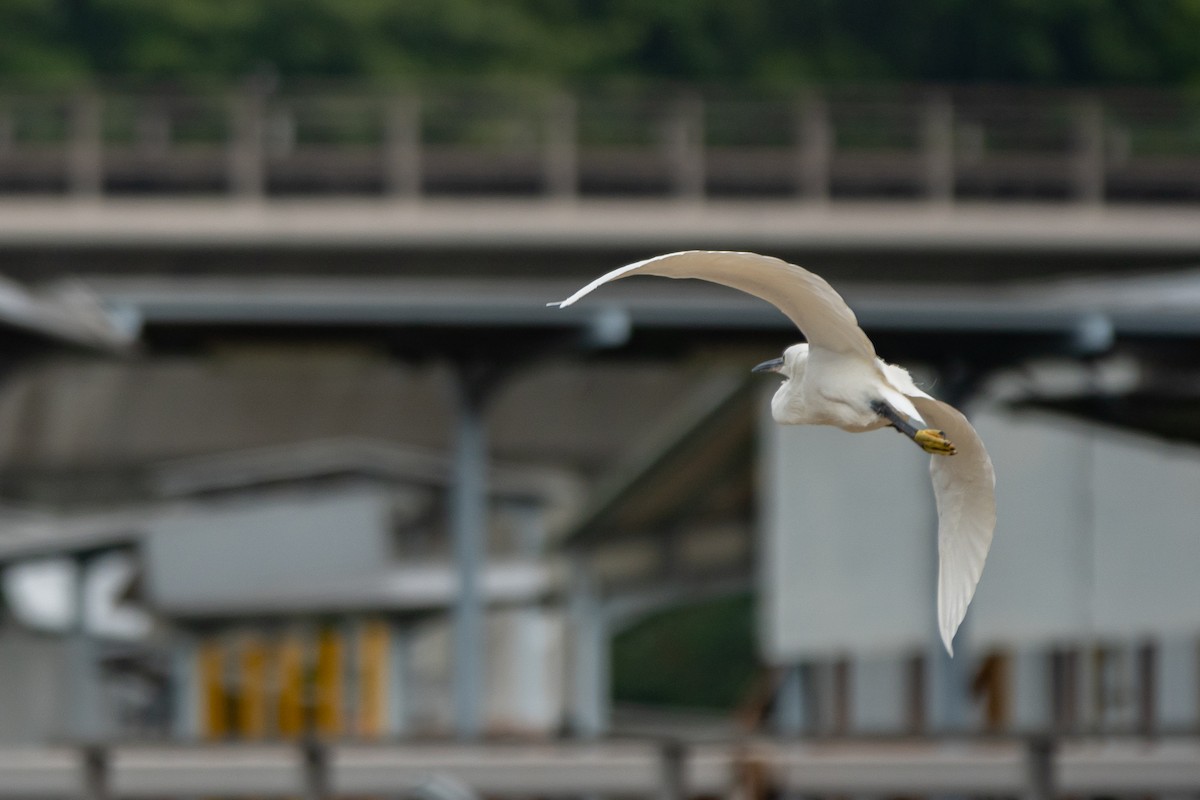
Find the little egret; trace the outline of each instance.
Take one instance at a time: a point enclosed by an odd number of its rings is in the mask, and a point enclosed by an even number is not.
[[[842,297],[820,276],[783,260],[747,252],[685,251],[655,257],[616,269],[596,279],[565,300],[548,305],[566,308],[607,282],[640,274],[705,280],[744,291],[776,306],[801,330],[808,342],[788,346],[783,355],[754,367],[754,372],[776,371],[785,379],[770,403],[776,423],[832,425],[851,432],[863,432],[891,425],[932,455],[930,470],[938,514],[938,627],[946,650],[953,655],[952,640],[965,614],[981,574],[995,528],[994,474],[991,461],[978,435],[962,413],[917,388],[906,369],[883,362]]]

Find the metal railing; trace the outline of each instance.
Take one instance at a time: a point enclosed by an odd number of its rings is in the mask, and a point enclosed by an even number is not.
[[[1200,792],[1200,740],[1189,738],[1070,740],[1032,738],[985,740],[803,741],[751,740],[739,743],[623,742],[461,745],[447,744],[147,745],[115,744],[103,746],[0,749],[0,797],[144,798],[186,796],[336,798],[374,795],[440,797],[447,786],[455,797],[577,797],[593,795],[683,800],[688,797],[741,795],[756,800],[778,790],[807,795],[910,795],[951,794],[1017,797],[1044,800],[1060,795],[1081,796]]]
[[[694,90],[566,93],[517,88],[447,87],[436,90],[387,93],[350,88],[289,92],[253,87],[234,92],[85,92],[59,95],[0,92],[0,195],[47,192],[87,198],[152,194],[227,195],[242,198],[341,194],[409,199],[432,196],[737,197],[809,200],[857,197],[949,202],[961,199],[1054,198],[1079,202],[1200,200],[1200,100],[1178,91],[1108,92],[914,87],[810,91],[792,96]]]

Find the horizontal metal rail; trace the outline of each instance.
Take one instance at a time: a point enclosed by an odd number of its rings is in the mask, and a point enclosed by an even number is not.
[[[746,197],[778,199],[883,198],[945,203],[961,199],[1060,199],[1078,202],[1200,200],[1200,103],[1180,91],[1084,92],[923,87],[809,91],[792,96],[689,90],[637,94],[548,92],[517,88],[460,88],[386,93],[351,87],[310,92],[275,92],[252,86],[241,91],[209,93],[93,92],[64,95],[0,93],[0,194],[51,193],[77,197],[222,194],[238,198],[342,194],[416,200],[427,196]]]
[[[1037,738],[1004,740],[914,740],[821,742],[765,740],[696,744],[645,741],[521,744],[296,744],[130,745],[0,749],[0,797],[150,798],[164,796],[282,797],[331,798],[369,795],[445,797],[576,797],[593,794],[678,800],[685,797],[727,795],[736,790],[754,799],[776,790],[812,795],[902,795],[945,794],[1028,797],[1186,793],[1200,792],[1200,740],[1193,738],[1062,740]]]

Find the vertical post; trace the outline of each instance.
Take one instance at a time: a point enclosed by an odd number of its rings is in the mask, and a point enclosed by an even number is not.
[[[87,200],[98,199],[103,191],[103,106],[101,98],[94,92],[88,92],[75,97],[71,111],[71,138],[68,167],[68,183],[71,194],[77,198]]]
[[[278,684],[277,729],[279,736],[285,739],[296,739],[303,735],[309,727],[306,711],[308,702],[305,696],[305,674],[307,670],[305,660],[306,638],[299,630],[291,629],[283,633],[278,644],[275,661],[276,679]]]
[[[267,651],[265,642],[256,631],[239,636],[237,656],[238,678],[236,704],[237,712],[236,729],[240,738],[251,741],[265,738],[268,732],[267,685]]]
[[[557,93],[550,98],[546,112],[544,152],[544,185],[549,197],[560,200],[574,198],[578,192],[578,148],[577,103],[574,97],[564,93]]]
[[[0,106],[0,156],[4,156],[9,155],[15,146],[16,138],[16,133],[13,115],[10,109]]]
[[[107,800],[110,796],[108,789],[108,761],[106,751],[100,746],[93,745],[83,748],[83,784],[81,797],[85,800]]]
[[[1155,735],[1158,727],[1158,710],[1157,706],[1158,690],[1158,677],[1159,647],[1155,641],[1149,640],[1138,644],[1137,651],[1137,727],[1142,735],[1148,737]]]
[[[1073,158],[1073,193],[1079,202],[1090,205],[1103,204],[1105,192],[1104,118],[1101,103],[1095,97],[1088,97],[1078,102],[1074,114],[1074,129],[1075,151]]]
[[[344,630],[339,626],[324,626],[317,632],[314,671],[314,711],[313,728],[320,736],[339,736],[345,732],[345,680],[345,641]]]
[[[805,732],[807,715],[806,700],[806,670],[803,664],[794,664],[784,668],[783,675],[778,687],[774,713],[774,726],[777,734],[784,737],[797,737]]]
[[[683,743],[677,740],[669,740],[661,746],[661,763],[662,787],[661,800],[683,800],[687,797],[686,774],[686,749]]]
[[[355,729],[358,736],[370,739],[378,739],[390,734],[391,682],[392,669],[390,661],[393,633],[387,622],[377,619],[359,619],[351,623],[356,643],[353,649],[355,656],[355,690],[354,694],[355,720]]]
[[[265,98],[263,88],[256,82],[252,82],[242,91],[233,97],[231,111],[232,116],[229,170],[229,185],[231,193],[240,199],[251,200],[261,199],[265,192]]]
[[[949,96],[944,92],[935,92],[928,98],[924,108],[922,135],[925,167],[924,188],[927,199],[934,203],[947,204],[953,202],[955,187],[954,143],[954,127],[953,108]]]
[[[487,499],[486,471],[487,451],[483,413],[485,392],[481,381],[464,366],[460,366],[457,377],[458,424],[450,514],[458,579],[458,592],[453,611],[453,696],[454,724],[456,735],[461,739],[474,739],[480,735],[483,727],[485,638],[484,615],[485,600],[482,593],[481,579],[486,557]]]
[[[67,644],[69,655],[68,662],[71,734],[77,741],[90,742],[101,738],[104,734],[102,718],[98,661],[96,642],[88,629],[86,609],[88,605],[86,591],[90,559],[86,556],[79,556],[75,559],[72,630]]]
[[[329,773],[329,759],[327,751],[320,741],[311,737],[305,739],[301,745],[303,770],[304,789],[303,800],[325,800],[330,796]]]
[[[667,121],[665,142],[671,167],[672,190],[675,195],[683,199],[700,200],[705,192],[704,113],[703,101],[698,95],[689,94],[679,99],[672,114]]]
[[[925,732],[927,725],[927,711],[929,704],[927,698],[928,677],[925,665],[926,660],[923,653],[919,652],[909,656],[906,660],[905,667],[906,676],[905,680],[908,703],[906,710],[906,726],[909,732],[915,735]]]
[[[512,713],[516,724],[534,731],[554,724],[554,710],[548,687],[553,685],[552,676],[548,674],[545,614],[538,600],[532,600],[512,609],[512,640],[507,649],[511,664],[507,670],[512,677],[512,683],[509,689],[513,697]],[[538,562],[545,548],[546,534],[543,510],[538,503],[529,498],[512,503],[509,509],[515,528],[515,554],[524,561],[533,564]]]
[[[851,731],[854,687],[853,682],[853,662],[851,656],[843,656],[834,659],[831,664],[832,700],[831,731],[836,735],[848,735]]]
[[[817,92],[809,92],[802,99],[799,106],[797,127],[798,149],[798,189],[801,196],[810,202],[822,204],[828,201],[830,196],[831,170],[834,148],[834,132],[826,102]]]
[[[395,621],[389,627],[389,651],[388,656],[389,678],[387,696],[387,732],[392,736],[402,736],[408,732],[410,713],[409,709],[412,687],[410,673],[410,641],[412,633],[407,622]]]
[[[927,718],[931,731],[935,733],[962,732],[967,726],[967,708],[968,664],[969,656],[963,642],[967,624],[965,621],[959,630],[955,656],[951,657],[944,649],[940,637],[936,632],[932,638],[929,666],[928,697],[930,706]]]
[[[170,150],[172,135],[172,125],[168,107],[165,102],[152,99],[147,101],[147,105],[140,110],[137,123],[137,146],[143,155],[153,158],[164,158]]]
[[[383,163],[384,191],[390,197],[407,200],[416,200],[421,192],[421,106],[419,97],[408,95],[392,98],[384,110],[384,142]]]
[[[1054,765],[1055,748],[1053,737],[1035,736],[1027,742],[1027,791],[1026,800],[1055,800]]]
[[[200,721],[200,710],[201,696],[197,663],[199,652],[195,638],[190,632],[182,631],[175,634],[173,652],[171,657],[172,681],[172,733],[177,740],[188,741],[198,740],[201,734]]]
[[[581,738],[594,738],[606,732],[609,724],[609,634],[602,604],[583,553],[577,552],[573,554],[571,566],[572,577],[568,600],[568,612],[571,623],[571,717],[573,732]]]

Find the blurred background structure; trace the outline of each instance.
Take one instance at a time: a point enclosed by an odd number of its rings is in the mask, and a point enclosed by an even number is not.
[[[824,3],[389,3],[19,1],[0,6],[0,268],[0,328],[8,370],[0,387],[0,793],[120,789],[120,796],[359,793],[692,794],[785,789],[811,794],[1195,792],[1200,724],[1200,506],[1200,62],[1198,2]],[[923,387],[970,410],[997,463],[1000,524],[983,582],[950,661],[936,639],[933,612],[935,514],[920,454],[897,437],[775,427],[764,414],[774,384],[747,372],[798,337],[774,309],[727,289],[654,279],[620,282],[568,311],[544,308],[602,272],[639,258],[684,248],[756,250],[814,269],[844,294],[883,357],[910,367]],[[489,746],[451,751],[384,746],[450,738]],[[466,782],[420,788],[430,773]]]

